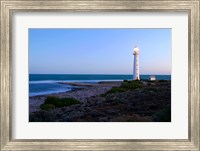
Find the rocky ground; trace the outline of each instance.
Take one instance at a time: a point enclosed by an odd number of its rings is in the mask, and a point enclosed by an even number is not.
[[[75,98],[80,100],[80,104],[73,105],[66,107],[58,108],[50,110],[40,110],[39,106],[43,103],[47,95],[44,96],[32,97],[29,102],[34,101],[34,103],[30,104],[30,116],[29,121],[32,122],[154,122],[171,122],[171,81],[140,81],[140,87],[132,89],[126,89],[122,92],[106,93],[108,91],[113,87],[120,87],[121,82],[102,83],[92,86],[88,86],[80,90],[76,90],[72,92],[60,93],[51,95],[58,97],[68,97]],[[35,106],[32,104],[37,104]]]
[[[59,93],[50,94],[46,95],[42,95],[38,96],[29,97],[29,112],[33,112],[40,111],[40,105],[44,103],[45,99],[49,96],[53,96],[61,98],[65,98],[66,97],[78,99],[81,102],[85,102],[85,100],[93,96],[96,96],[102,94],[106,92],[113,87],[115,87],[120,86],[121,82],[120,81],[116,82],[118,81],[114,82],[103,82],[91,84],[78,83],[66,82],[59,83],[62,84],[69,84],[75,86],[80,86],[83,88],[77,88],[72,91],[63,92]]]

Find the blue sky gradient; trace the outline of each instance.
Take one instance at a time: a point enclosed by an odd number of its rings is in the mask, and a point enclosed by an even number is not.
[[[127,29],[122,29],[29,29],[29,73],[32,74],[133,74],[133,49],[136,44],[140,49],[139,61],[140,65],[140,74],[158,74],[171,75],[171,29]]]

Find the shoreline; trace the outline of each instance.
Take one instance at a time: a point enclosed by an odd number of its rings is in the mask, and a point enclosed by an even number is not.
[[[85,86],[84,88],[77,90],[68,92],[32,97],[30,97],[29,111],[29,122],[171,122],[171,80],[167,80],[145,81],[140,81],[125,81],[121,82],[101,83],[94,84],[93,86]],[[55,108],[41,110],[40,106],[44,101],[47,96],[52,96],[60,98],[73,98],[79,101],[79,103],[66,106],[55,107]],[[54,100],[55,103],[60,101]],[[53,101],[50,105],[54,105]]]
[[[105,84],[103,85],[109,84],[120,83],[124,80],[120,80],[112,81],[113,80],[107,81],[108,80],[104,81],[92,82],[58,82],[56,83],[63,84],[67,84],[73,86],[86,86],[90,87],[95,86],[101,84]]]
[[[100,85],[98,84],[104,85],[108,85],[118,83],[122,83],[123,81],[124,80],[119,81],[121,80],[114,81],[110,80],[109,81],[105,80],[107,81],[90,82],[70,82],[72,81],[67,82],[63,81],[65,82],[56,82],[57,84],[61,84],[65,85],[65,84],[67,85],[74,86],[76,87],[72,87],[72,89],[68,91],[54,92],[44,94],[40,94],[32,96],[29,96],[29,98],[32,97],[40,97],[48,95],[68,92],[75,91],[81,89],[83,89],[87,87],[92,87]]]
[[[45,99],[49,96],[53,96],[57,97],[62,98],[68,97],[73,98],[80,100],[80,102],[83,102],[88,98],[102,94],[106,92],[115,86],[116,87],[121,85],[122,81],[101,81],[97,83],[90,83],[74,82],[58,82],[61,84],[66,84],[74,86],[81,86],[81,88],[72,88],[72,90],[64,92],[55,93],[47,94],[32,96],[29,97],[29,112],[33,112],[40,111],[40,105],[43,104]]]

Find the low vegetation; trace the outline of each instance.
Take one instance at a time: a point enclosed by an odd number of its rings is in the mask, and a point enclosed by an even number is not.
[[[119,87],[114,87],[102,95],[98,95],[87,98],[85,101],[80,103],[78,100],[71,98],[67,98],[47,97],[45,101],[41,106],[41,111],[31,113],[29,119],[30,122],[171,122],[171,81],[164,80],[148,81],[149,80],[132,81],[124,80]],[[64,106],[70,106],[65,108],[58,108]],[[78,105],[72,105],[76,103]]]
[[[61,98],[50,96],[46,98],[45,101],[40,107],[42,110],[48,110],[56,108],[70,106],[70,105],[79,104],[80,102],[80,101],[73,98]]]
[[[129,80],[125,81],[124,81],[121,86],[123,88],[129,90],[138,89],[136,88],[141,88],[142,84],[141,85],[141,81],[135,80],[127,81]]]
[[[100,95],[102,96],[106,96],[108,94],[113,93],[117,93],[124,92],[129,90],[133,90],[139,88],[143,87],[142,86],[141,82],[136,80],[130,80],[132,81],[124,80],[120,87],[114,87],[108,91],[104,94]]]
[[[39,107],[43,110],[47,110],[54,109],[56,107],[52,104],[44,104],[46,103],[43,104]]]

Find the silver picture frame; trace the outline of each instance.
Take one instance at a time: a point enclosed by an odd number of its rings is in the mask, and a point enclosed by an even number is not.
[[[200,39],[199,30],[199,21],[200,0],[140,0],[142,1],[134,0],[73,0],[75,1],[69,0],[0,0],[1,4],[0,10],[1,20],[0,18],[1,23],[0,27],[1,31],[0,41],[1,39],[0,52],[0,143],[0,150],[4,151],[19,150],[76,150],[155,150],[200,150],[200,123],[199,125],[200,118],[199,114],[200,84],[200,62],[199,37]],[[12,139],[12,71],[13,70],[12,63],[12,17],[15,12],[53,12],[55,11],[62,12],[80,12],[84,11],[91,12],[103,12],[107,11],[118,12],[128,12],[132,11],[143,12],[187,12],[189,16],[188,29],[188,45],[189,43],[188,52],[188,85],[189,93],[188,91],[189,116],[188,114],[189,121],[188,125],[189,129],[188,131],[189,139],[147,139],[143,140],[139,139],[126,139],[128,140],[116,139],[109,140],[103,139],[80,139],[82,140],[74,139],[67,140],[61,139],[22,139]]]

